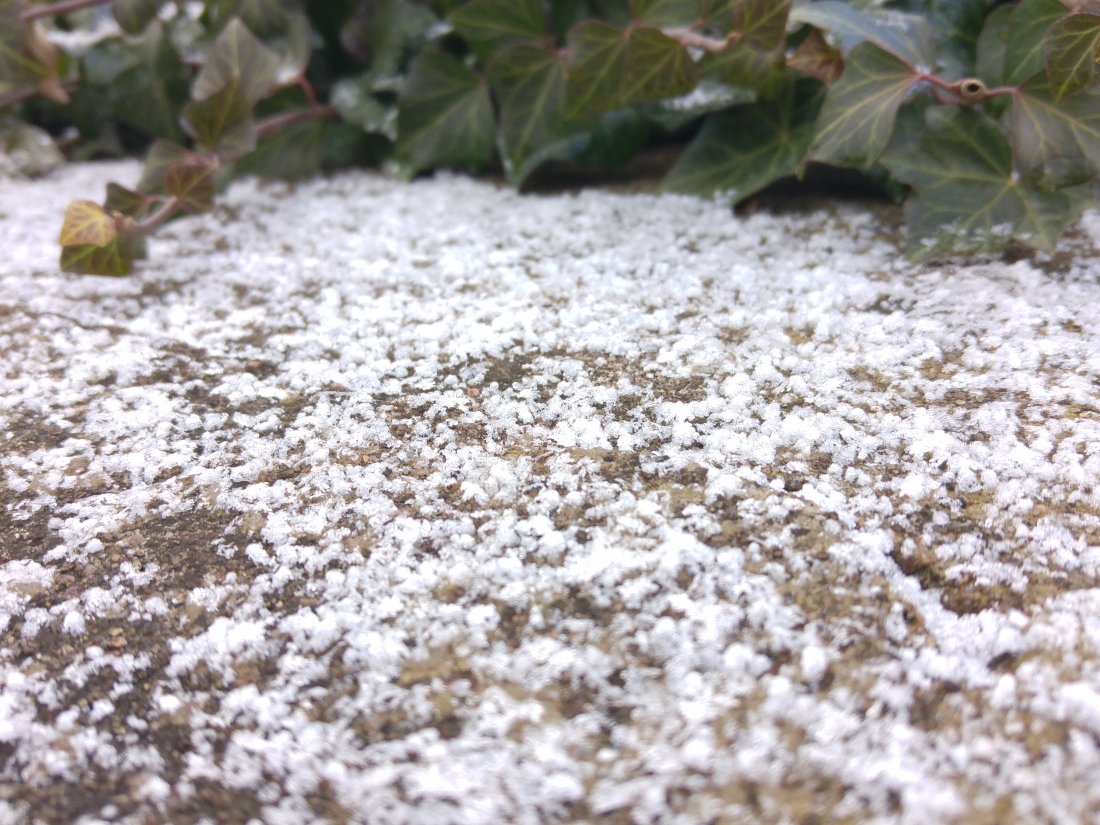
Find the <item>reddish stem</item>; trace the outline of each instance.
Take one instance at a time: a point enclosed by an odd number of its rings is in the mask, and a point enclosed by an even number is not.
[[[142,234],[149,234],[173,216],[180,206],[179,197],[172,196],[164,201],[158,209],[143,220],[135,225],[135,229]]]
[[[308,108],[294,110],[273,116],[259,122],[256,126],[256,131],[258,139],[265,139],[273,136],[288,127],[299,122],[312,119],[334,120],[339,118],[337,110],[333,107],[328,105],[315,105]]]
[[[42,5],[36,5],[22,12],[22,19],[26,22],[43,17],[68,13],[92,6],[104,4],[110,0],[61,0],[61,2]]]
[[[34,87],[28,87],[19,89],[0,96],[0,109],[4,108],[27,99],[33,96],[38,92]]]

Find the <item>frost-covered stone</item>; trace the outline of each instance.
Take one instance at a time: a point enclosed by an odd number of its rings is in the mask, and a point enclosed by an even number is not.
[[[891,228],[868,209],[742,217],[694,199],[600,192],[528,197],[455,176],[404,184],[359,172],[299,185],[236,183],[217,212],[166,226],[137,276],[118,280],[58,275],[54,235],[66,201],[137,177],[134,164],[73,166],[37,183],[0,181],[0,504],[0,820],[445,823],[931,821],[1088,822],[1100,808],[1100,508],[1099,216],[1092,212],[1056,259],[914,268],[902,263]]]

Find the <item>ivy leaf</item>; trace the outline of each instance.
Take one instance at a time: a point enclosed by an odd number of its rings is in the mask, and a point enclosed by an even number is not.
[[[831,47],[817,29],[813,29],[787,60],[787,65],[791,68],[802,72],[827,84],[831,84],[837,81],[844,71],[844,60],[839,51]]]
[[[393,105],[382,102],[372,94],[373,78],[371,72],[354,78],[344,78],[334,83],[329,101],[336,108],[344,122],[352,124],[369,133],[383,135],[391,140],[397,140],[397,108]]]
[[[917,193],[909,200],[908,217],[911,256],[918,260],[936,256],[1000,251],[1014,238],[1037,249],[1052,252],[1063,229],[1093,200],[1086,186],[1045,192],[1034,189],[1013,175],[1011,148],[996,122],[976,110],[952,107],[931,107],[927,114],[928,126],[912,145],[887,155],[884,162],[895,176],[914,187]]]
[[[1079,13],[1067,16],[1054,23],[1048,31],[1044,40],[1044,57],[1051,91],[1057,103],[1080,90],[1100,82],[1100,14]]]
[[[165,179],[167,169],[173,165],[187,161],[193,157],[185,148],[171,141],[161,139],[154,141],[147,152],[142,175],[137,186],[137,192],[147,195],[166,194]]]
[[[703,12],[701,0],[631,0],[630,5],[633,18],[637,22],[645,25],[675,27],[687,26],[702,17]]]
[[[182,138],[178,122],[179,113],[187,98],[187,79],[184,66],[175,50],[165,36],[163,27],[159,20],[154,20],[140,37],[131,39],[127,44],[131,66],[118,74],[111,84],[112,107],[118,118],[150,136],[178,140]]]
[[[113,16],[123,30],[130,34],[139,34],[157,15],[163,0],[112,0],[111,9]]]
[[[698,195],[735,203],[757,192],[776,180],[798,173],[813,139],[815,120],[822,103],[824,86],[816,80],[802,79],[788,84],[784,92],[774,99],[738,106],[710,117],[694,140],[681,155],[661,186],[661,190]]]
[[[1044,68],[1044,39],[1051,26],[1068,12],[1060,0],[1021,0],[1010,16],[1004,67],[1006,84],[1014,86],[1023,82]]]
[[[1005,81],[1005,60],[1011,17],[1015,10],[1015,6],[1000,6],[992,11],[986,19],[976,46],[976,75],[990,88],[1002,86]]]
[[[234,160],[250,152],[256,147],[257,137],[251,110],[235,79],[231,79],[221,90],[210,96],[193,102],[186,107],[183,113],[183,124],[186,130],[198,143],[215,152],[223,160]]]
[[[809,24],[839,38],[842,51],[846,54],[863,41],[869,41],[913,67],[930,70],[935,64],[936,53],[934,33],[928,22],[922,17],[894,11],[873,12],[854,8],[839,0],[823,0],[819,2],[794,7],[790,13],[790,21]]]
[[[407,0],[361,0],[359,6],[340,28],[339,41],[347,52],[371,67],[371,74],[378,80],[395,75],[400,71],[412,44],[422,37],[429,28],[438,22],[436,15],[429,9],[419,3]]]
[[[66,210],[59,240],[62,246],[90,245],[97,247],[106,247],[118,234],[114,221],[104,209],[91,200],[78,200],[69,204]]]
[[[476,74],[457,60],[439,51],[430,50],[421,54],[414,62],[399,102],[396,156],[416,169],[437,165],[478,170],[492,158],[495,147],[495,126],[492,107],[487,86]]]
[[[210,165],[203,163],[185,162],[172,165],[167,169],[165,177],[165,187],[170,194],[178,198],[182,209],[191,214],[210,211],[213,207],[216,188],[214,168]]]
[[[691,91],[699,80],[698,68],[687,49],[681,44],[656,28],[637,27],[630,31],[624,57],[621,99],[624,105],[650,100],[679,96]]]
[[[875,162],[886,148],[891,138],[898,109],[916,82],[918,77],[906,63],[870,42],[864,42],[854,48],[849,54],[843,76],[829,91],[818,122],[816,138],[810,155],[813,159],[835,164],[865,167]]]
[[[669,133],[676,132],[698,118],[730,107],[755,101],[757,97],[756,91],[748,88],[731,86],[705,77],[694,90],[686,95],[641,105],[640,109],[647,119]]]
[[[23,43],[25,28],[22,18],[22,0],[0,0],[0,81],[13,82],[21,82],[24,78],[24,70]]]
[[[763,51],[770,51],[780,46],[785,38],[787,21],[793,0],[739,0],[734,8],[734,26],[741,33],[743,41],[748,43]]]
[[[67,273],[109,276],[123,276],[132,273],[135,258],[144,257],[141,239],[119,235],[103,246],[88,244],[62,246],[60,260],[60,269]]]
[[[590,133],[587,144],[581,152],[574,157],[576,161],[606,167],[613,172],[620,172],[646,143],[650,136],[650,126],[646,119],[633,108],[628,108],[609,112],[600,117],[597,125]]]
[[[112,182],[107,184],[104,208],[108,213],[119,213],[138,220],[145,216],[148,209],[149,201],[146,196],[138,192],[126,188]]]
[[[234,170],[239,174],[252,174],[267,178],[286,180],[298,180],[314,176],[320,171],[326,125],[323,121],[312,119],[290,125],[269,138],[261,141],[256,150],[238,162]]]
[[[621,100],[621,87],[626,48],[626,38],[622,32],[600,21],[590,20],[577,25],[568,34],[570,61],[568,74],[566,115],[571,118],[618,108]]]
[[[539,43],[548,36],[548,26],[542,3],[538,0],[474,0],[449,15],[450,22],[480,58],[486,62],[503,47],[517,43]]]
[[[192,96],[195,101],[204,101],[213,97],[231,85],[235,92],[227,97],[239,101],[242,107],[248,111],[269,92],[279,77],[280,62],[277,56],[270,50],[238,19],[234,17],[215,40],[206,56],[206,60],[193,85]]]
[[[757,90],[764,97],[771,97],[784,89],[788,76],[783,50],[779,49],[769,52],[763,52],[746,42],[740,42],[720,52],[710,52],[704,55],[699,63],[699,71],[705,77],[718,80],[728,85]]]
[[[565,117],[566,74],[563,58],[552,49],[520,44],[506,49],[493,60],[488,69],[490,82],[500,102],[500,128],[504,166],[510,182],[517,187],[543,161],[577,152],[587,141],[587,135],[580,133],[585,124],[579,122],[567,123]]]
[[[1023,85],[1013,97],[1013,143],[1019,172],[1041,188],[1063,187],[1084,182],[1095,175],[1100,168],[1100,91],[1086,91],[1059,103],[1054,100],[1046,78],[1041,73]]]

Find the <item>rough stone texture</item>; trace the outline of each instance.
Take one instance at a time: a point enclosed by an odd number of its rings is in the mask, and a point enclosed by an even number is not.
[[[59,276],[53,243],[65,202],[137,178],[134,164],[70,167],[40,182],[0,185],[0,822],[741,823],[911,822],[1014,823],[1100,821],[1100,347],[1100,216],[1089,214],[1055,257],[913,268],[900,261],[893,213],[861,207],[741,216],[691,199],[605,192],[523,196],[460,177],[401,184],[364,172],[296,186],[237,183],[214,214],[173,223],[152,244],[152,261],[131,279]]]

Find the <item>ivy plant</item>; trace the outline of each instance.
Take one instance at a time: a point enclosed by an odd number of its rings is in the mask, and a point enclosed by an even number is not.
[[[70,272],[117,275],[130,272],[152,231],[177,216],[208,211],[235,173],[297,178],[351,163],[379,163],[406,177],[444,166],[478,173],[497,161],[516,188],[548,160],[569,160],[620,168],[652,139],[684,145],[661,188],[736,203],[814,163],[858,169],[906,206],[912,258],[996,252],[1015,242],[1050,252],[1076,215],[1095,203],[1100,181],[1100,0],[804,0],[176,0],[0,0],[0,142],[52,146],[46,132],[73,158],[143,152],[146,168],[133,189],[111,183],[103,202],[77,201],[67,209],[61,233],[61,267]]]

